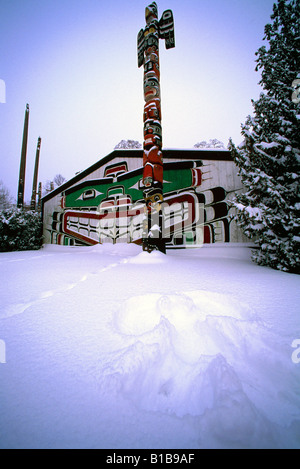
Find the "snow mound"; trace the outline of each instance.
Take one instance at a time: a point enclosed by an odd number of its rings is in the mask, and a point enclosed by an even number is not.
[[[163,263],[167,262],[167,260],[166,255],[162,253],[159,251],[153,251],[150,253],[149,253],[145,251],[142,252],[136,256],[131,258],[128,262],[132,264],[152,264]]]
[[[159,294],[150,294],[133,297],[126,301],[122,309],[117,312],[115,319],[117,329],[122,333],[126,335],[140,335],[150,331],[159,324],[161,317],[160,312],[156,309],[156,305],[161,295]]]
[[[194,328],[199,321],[205,321],[207,317],[211,315],[217,317],[227,316],[230,318],[240,319],[253,316],[253,313],[248,305],[235,301],[226,295],[215,292],[197,290],[197,291],[186,292],[170,295],[164,295],[153,293],[132,297],[125,301],[122,307],[115,315],[115,321],[117,329],[122,333],[128,335],[140,335],[150,331],[160,323],[163,318],[167,319],[170,323],[179,330],[188,329],[190,334],[193,335]],[[128,261],[132,262],[135,258]]]
[[[190,297],[184,294],[168,295],[150,294],[143,298],[139,296],[131,298],[126,302],[125,307],[116,314],[115,323],[121,334],[132,335],[135,340],[124,350],[116,355],[113,368],[122,378],[123,383],[127,380],[126,389],[130,396],[139,393],[139,398],[135,402],[142,402],[153,410],[171,410],[177,414],[190,413],[194,415],[200,415],[205,408],[202,392],[201,402],[194,398],[186,399],[196,381],[201,375],[203,380],[205,370],[212,359],[220,354],[221,350],[226,347],[226,342],[231,341],[229,334],[233,330],[232,318],[228,321],[220,321],[220,317],[212,324],[211,318],[206,319],[208,315],[208,300],[203,310],[199,309]],[[215,325],[219,331],[223,322],[221,333],[223,337],[221,343],[216,341],[218,334]],[[178,405],[179,394],[182,402]],[[173,406],[170,397],[173,396]],[[150,385],[152,381],[152,392]]]
[[[268,359],[276,347],[276,340],[247,304],[235,300],[224,294],[198,290],[164,295],[156,293],[129,298],[115,314],[114,325],[118,333],[130,340],[125,347],[111,355],[104,371],[103,387],[111,393],[121,394],[141,410],[171,415],[181,418],[196,418],[200,439],[201,431],[210,432],[213,447],[217,443],[222,447],[276,447],[276,432],[277,424],[271,423],[266,415],[256,405],[252,394],[244,385],[245,372],[238,363],[248,363],[247,376],[252,376],[255,383],[261,379],[267,381],[268,367],[273,365]],[[264,399],[273,399],[268,395],[263,395]],[[265,361],[263,368],[261,362],[261,356]]]

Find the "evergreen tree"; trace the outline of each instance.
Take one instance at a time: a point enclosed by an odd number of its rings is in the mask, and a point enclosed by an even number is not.
[[[300,63],[299,59],[300,39],[300,0],[280,0],[273,6],[272,23],[266,25],[264,40],[268,42],[268,47],[262,46],[257,52],[256,71],[261,70],[261,79],[259,83],[264,88],[257,101],[252,100],[254,116],[248,116],[241,132],[245,141],[237,148],[230,140],[230,148],[246,189],[245,193],[236,197],[237,218],[244,230],[245,234],[256,242],[258,248],[253,252],[253,258],[257,263],[281,270],[293,272],[299,271],[300,261],[299,249],[300,245],[299,220],[300,209],[299,186],[300,140],[300,120],[299,101],[295,95],[295,88],[299,80]]]
[[[42,221],[40,216],[37,212],[31,211],[25,211],[20,208],[12,207],[0,211],[0,252],[13,251],[32,250],[41,249],[43,239],[42,232]]]

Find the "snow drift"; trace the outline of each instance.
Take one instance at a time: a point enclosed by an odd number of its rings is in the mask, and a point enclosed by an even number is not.
[[[6,346],[6,363],[0,363],[0,448],[184,448],[300,448],[300,415],[299,366],[291,358],[293,340],[300,338],[299,304],[299,277],[251,264],[249,248],[232,247],[210,248],[149,254],[132,245],[104,245],[91,248],[73,248],[49,246],[37,252],[11,253],[1,254],[1,293],[0,338]]]

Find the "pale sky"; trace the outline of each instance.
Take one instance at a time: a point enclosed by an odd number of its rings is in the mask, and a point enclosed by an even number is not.
[[[137,66],[137,34],[145,25],[145,8],[152,0],[0,0],[0,178],[16,199],[17,191],[25,108],[29,102],[30,111],[25,190],[25,199],[30,201],[37,139],[42,138],[39,173],[39,179],[43,184],[59,173],[68,179],[110,153],[121,139],[143,140],[143,70]],[[195,143],[213,138],[223,141],[226,147],[230,136],[237,145],[242,141],[240,130],[248,114],[252,114],[251,99],[257,99],[261,90],[258,84],[261,75],[255,71],[255,52],[263,44],[264,26],[269,22],[274,0],[157,0],[159,19],[165,9],[172,9],[175,23],[175,49],[165,50],[164,41],[160,41],[161,95],[163,148],[192,148]]]

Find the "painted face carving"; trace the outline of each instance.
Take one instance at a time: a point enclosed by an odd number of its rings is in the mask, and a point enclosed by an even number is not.
[[[157,19],[158,17],[158,13],[157,4],[154,2],[153,1],[145,10],[145,15],[146,23],[149,24],[153,19]]]
[[[148,120],[161,120],[161,116],[160,103],[159,99],[153,99],[145,104],[144,111],[144,123]]]
[[[159,121],[151,120],[147,120],[144,125],[144,136],[146,140],[147,136],[154,135],[161,139],[162,135],[161,125]]]
[[[145,76],[144,87],[144,96],[146,103],[154,98],[159,98],[160,96],[159,82],[156,76]]]

